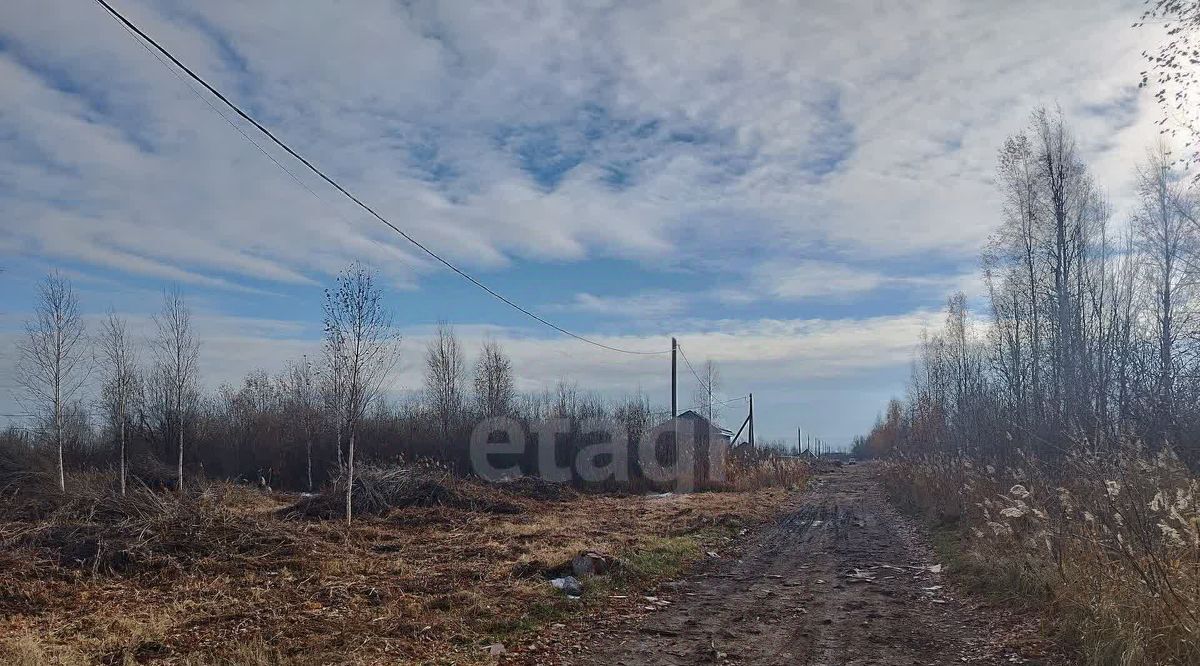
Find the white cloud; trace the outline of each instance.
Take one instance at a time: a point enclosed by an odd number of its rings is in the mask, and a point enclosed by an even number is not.
[[[711,295],[719,301],[730,304],[747,304],[762,300],[796,301],[830,299],[853,302],[855,296],[883,290],[899,290],[911,296],[915,294],[923,300],[936,302],[950,294],[961,290],[971,298],[982,294],[982,278],[979,271],[973,270],[962,273],[941,274],[937,273],[915,274],[886,273],[844,262],[816,260],[800,260],[791,263],[769,262],[755,266],[746,285],[739,287],[723,287],[712,290]]]
[[[322,5],[207,3],[189,7],[130,1],[122,7],[188,61],[417,237],[471,267],[498,269],[516,258],[565,259],[615,255],[654,263],[700,261],[719,243],[733,256],[751,251],[773,257],[811,254],[821,243],[879,258],[935,251],[969,257],[995,222],[997,206],[991,180],[995,149],[1037,103],[1061,102],[1087,133],[1107,140],[1088,144],[1100,174],[1124,184],[1130,151],[1151,136],[1149,98],[1127,99],[1141,66],[1138,51],[1154,34],[1128,29],[1138,7],[1124,2],[981,4],[943,0],[885,6],[825,5],[800,10],[789,2],[661,2],[587,8],[441,3]],[[355,255],[382,266],[406,283],[432,267],[426,259],[309,176],[300,176],[326,199],[319,203],[264,159],[98,10],[51,2],[10,8],[0,29],[5,48],[0,54],[0,128],[10,137],[0,164],[9,229],[23,251],[204,284],[206,273],[300,283],[331,273]],[[542,149],[574,166],[548,189],[522,170],[521,160]],[[603,179],[613,168],[628,180],[617,189]],[[1088,112],[1123,101],[1130,111]]]
[[[616,316],[635,319],[659,319],[672,315],[678,315],[685,311],[691,299],[685,294],[663,291],[637,293],[626,296],[600,296],[587,293],[577,293],[571,303],[561,306],[557,309],[609,316]]]
[[[875,290],[886,282],[886,278],[880,273],[853,267],[836,262],[805,260],[791,265],[777,264],[763,264],[756,269],[755,280],[758,286],[773,297],[784,300],[794,300],[807,298],[851,295]]]

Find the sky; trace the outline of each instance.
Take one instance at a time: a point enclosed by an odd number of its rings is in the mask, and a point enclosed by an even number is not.
[[[711,360],[719,367],[722,400],[754,393],[757,436],[795,442],[797,429],[839,445],[868,430],[887,399],[902,393],[921,331],[939,324],[944,300],[957,289],[980,299],[979,251],[1001,218],[994,159],[1005,137],[1022,129],[1036,105],[1061,106],[1118,219],[1128,214],[1134,167],[1157,135],[1158,108],[1140,89],[1141,51],[1161,39],[1160,27],[1132,29],[1143,4],[1105,0],[1000,3],[950,0],[815,3],[693,0],[632,2],[230,1],[113,0],[113,5],[259,120],[405,231],[493,288],[565,328],[617,347],[666,350],[675,335],[692,366]],[[611,397],[643,392],[657,405],[669,405],[669,356],[618,354],[565,337],[496,301],[436,263],[314,177],[161,62],[97,4],[81,0],[0,4],[0,402],[0,415],[24,413],[12,372],[16,343],[46,272],[56,269],[71,278],[90,323],[112,307],[145,337],[164,289],[178,284],[192,306],[201,344],[201,379],[210,388],[319,350],[322,289],[353,260],[378,269],[403,339],[392,390],[396,397],[419,390],[425,343],[439,320],[456,326],[472,361],[482,339],[497,339],[513,358],[520,390],[541,391],[563,381]],[[680,407],[690,406],[696,381],[680,360]],[[740,426],[746,402],[733,400],[721,413],[724,426]]]

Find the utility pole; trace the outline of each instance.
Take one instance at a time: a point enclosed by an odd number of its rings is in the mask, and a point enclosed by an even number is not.
[[[754,417],[753,398],[753,394],[749,393],[749,419],[748,440],[751,447],[754,447]]]
[[[797,445],[796,452],[798,456],[801,453],[802,441],[802,429],[798,427],[797,432]]]
[[[672,337],[671,344],[671,392],[672,418],[678,417],[677,406],[677,378],[676,374],[677,368],[677,341],[675,337]]]

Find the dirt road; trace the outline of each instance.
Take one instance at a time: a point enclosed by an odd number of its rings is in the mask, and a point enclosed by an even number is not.
[[[651,664],[746,664],[883,665],[1057,663],[1044,655],[1045,643],[1038,638],[1035,619],[987,605],[952,590],[921,531],[887,502],[870,466],[856,464],[820,476],[785,517],[743,547],[739,558],[713,559],[687,580],[663,586],[647,603],[658,610],[593,635],[584,644],[583,655],[571,663],[611,666]]]

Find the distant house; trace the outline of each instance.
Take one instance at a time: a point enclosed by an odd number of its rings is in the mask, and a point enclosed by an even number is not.
[[[663,435],[672,435],[678,429],[680,441],[691,440],[694,444],[693,460],[696,466],[696,479],[699,483],[723,479],[724,465],[727,458],[733,433],[712,423],[706,418],[693,410],[688,410],[656,426],[655,430]],[[663,463],[672,463],[677,459],[676,455],[672,452]]]
[[[693,432],[698,440],[702,439],[706,441],[721,442],[727,445],[731,442],[732,432],[716,425],[703,416],[693,410],[688,410],[675,417],[679,420],[681,429],[685,427],[694,428]]]

